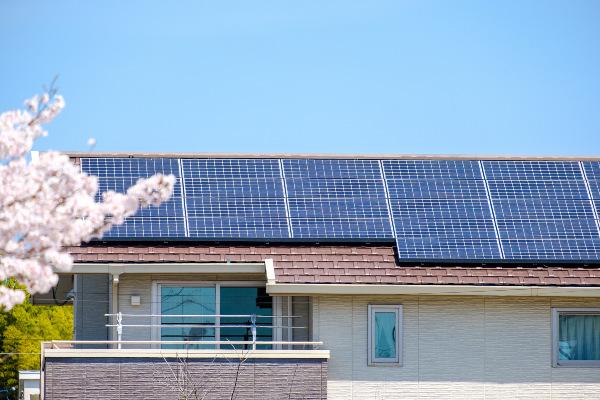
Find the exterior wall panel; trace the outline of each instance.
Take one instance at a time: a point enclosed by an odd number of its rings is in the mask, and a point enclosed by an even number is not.
[[[509,398],[530,399],[597,399],[600,395],[600,368],[552,368],[551,363],[551,307],[600,307],[600,299],[577,299],[419,296],[320,296],[313,300],[314,330],[315,340],[325,341],[324,348],[331,350],[328,391],[329,399],[505,399]],[[367,366],[367,314],[368,304],[403,304],[403,366]]]
[[[106,327],[107,320],[104,314],[108,313],[109,307],[109,276],[106,274],[91,274],[87,275],[76,275],[75,280],[76,295],[74,311],[75,313],[74,336],[75,340],[108,340],[108,331]]]
[[[233,360],[188,359],[183,362],[177,359],[143,358],[139,359],[115,358],[47,358],[45,370],[45,400],[96,399],[141,399],[148,400],[181,399],[185,398],[213,400],[230,399],[247,400],[288,399],[323,400],[327,398],[326,388],[327,360],[293,359],[246,359],[241,362],[237,359]],[[182,379],[184,375],[190,379]]]

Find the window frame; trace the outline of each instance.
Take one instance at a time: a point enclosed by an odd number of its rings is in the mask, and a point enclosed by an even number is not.
[[[558,356],[559,346],[559,319],[560,315],[600,315],[600,307],[594,308],[552,308],[552,352],[551,357],[552,363],[552,367],[559,368],[589,368],[591,367],[596,368],[600,367],[600,360],[560,360]]]
[[[368,307],[368,366],[403,366],[403,323],[403,310],[401,304],[369,304]],[[396,356],[394,359],[390,358],[379,358],[375,357],[374,353],[374,318],[376,312],[394,312],[396,315]]]

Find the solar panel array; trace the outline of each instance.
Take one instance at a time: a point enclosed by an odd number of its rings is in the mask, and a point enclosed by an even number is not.
[[[81,170],[98,177],[100,193],[111,189],[122,193],[139,179],[161,172],[175,175],[177,179],[173,197],[159,207],[144,209],[106,234],[106,239],[170,239],[274,241],[280,240],[319,241],[396,241],[399,260],[474,260],[478,261],[527,260],[563,261],[570,260],[600,261],[600,161],[527,161],[359,159],[259,159],[81,158]]]

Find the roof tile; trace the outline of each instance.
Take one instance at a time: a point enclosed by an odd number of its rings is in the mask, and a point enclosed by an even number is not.
[[[136,245],[98,244],[69,248],[75,262],[224,262],[228,260],[234,262],[258,262],[268,258],[273,258],[278,283],[353,283],[474,285],[478,284],[497,285],[554,285],[558,286],[579,285],[600,286],[600,266],[596,265],[584,267],[580,265],[544,266],[523,264],[517,265],[508,264],[497,266],[466,264],[437,265],[427,264],[396,264],[393,246],[311,245],[258,245],[254,246],[184,245]]]

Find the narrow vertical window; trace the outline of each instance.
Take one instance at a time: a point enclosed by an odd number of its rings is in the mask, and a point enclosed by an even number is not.
[[[369,305],[368,338],[368,359],[369,365],[400,365],[401,361],[402,305]]]
[[[553,362],[554,366],[600,366],[600,309],[553,309]]]

